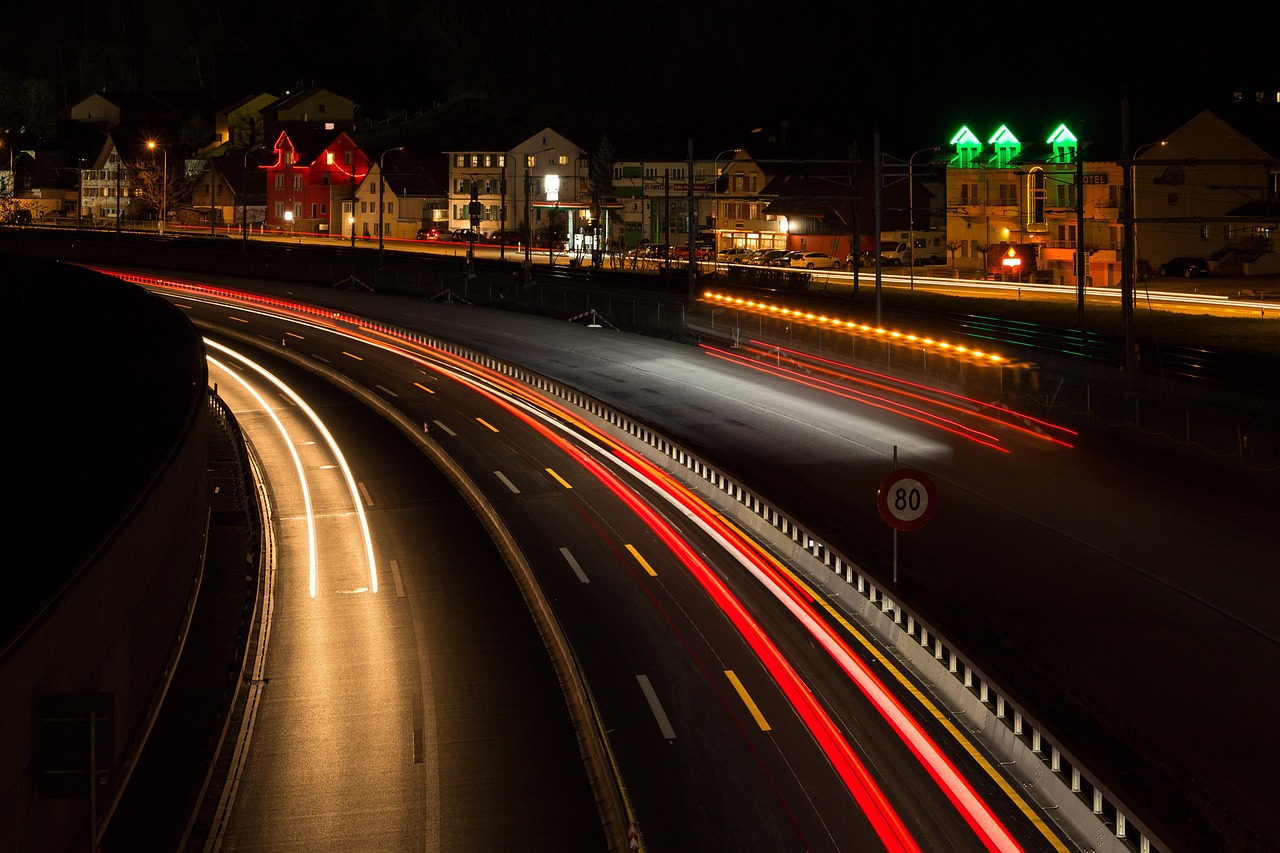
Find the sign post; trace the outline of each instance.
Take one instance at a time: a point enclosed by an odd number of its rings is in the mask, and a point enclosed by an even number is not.
[[[911,468],[896,468],[896,450],[895,446],[895,470],[883,480],[877,492],[877,505],[881,516],[893,530],[893,583],[897,583],[897,531],[912,531],[920,529],[928,523],[936,510],[937,502],[936,488],[929,477],[924,472]]]

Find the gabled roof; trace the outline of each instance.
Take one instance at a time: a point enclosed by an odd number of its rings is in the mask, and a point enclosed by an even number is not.
[[[296,154],[295,165],[310,166],[340,137],[346,137],[346,132],[337,130],[324,130],[306,127],[282,130],[270,147],[276,151],[287,140],[288,145]],[[358,147],[352,142],[352,147]]]

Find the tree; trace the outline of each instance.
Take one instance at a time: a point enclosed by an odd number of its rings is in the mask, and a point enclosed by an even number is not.
[[[181,167],[181,160],[175,165],[173,156],[169,158],[169,174],[164,174],[165,158],[161,151],[146,151],[134,159],[124,163],[132,193],[132,205],[137,205],[141,210],[158,218],[162,205],[173,211],[190,202],[199,172],[195,176],[187,175]]]
[[[606,134],[601,140],[592,156],[589,166],[589,177],[591,188],[592,214],[592,266],[601,266],[603,248],[601,230],[605,201],[613,197],[612,170],[614,151]]]

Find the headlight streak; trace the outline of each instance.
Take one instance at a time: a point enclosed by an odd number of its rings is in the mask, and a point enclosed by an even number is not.
[[[580,462],[637,511],[683,563],[686,556],[692,562],[691,571],[708,586],[708,591],[741,626],[753,629],[744,635],[777,680],[791,701],[800,701],[812,733],[852,789],[872,798],[866,806],[868,818],[879,822],[877,829],[892,833],[895,843],[911,845],[892,849],[917,849],[878,788],[865,789],[858,780],[866,772],[830,719],[789,665],[710,568],[650,509],[599,464],[516,411],[514,407],[480,385],[481,380],[507,390],[517,401],[553,426],[590,443],[590,437],[613,449],[617,461],[710,533],[723,540],[736,559],[760,579],[769,578],[765,585],[795,613],[825,648],[844,651],[834,657],[846,666],[862,667],[825,622],[807,608],[806,599],[821,600],[792,577],[797,590],[771,579],[770,565],[785,579],[791,577],[786,569],[704,503],[652,463],[598,431],[553,400],[519,385],[494,371],[390,330],[369,326],[371,337],[334,326],[331,330],[359,338],[407,357],[430,370],[458,379],[527,423]],[[891,695],[885,696],[897,709],[891,722],[907,742],[900,724],[917,731],[908,747],[924,761],[920,751],[926,747],[936,758],[924,764],[935,775],[945,768],[955,781],[941,785],[949,798],[960,807],[969,825],[1001,835],[994,839],[980,831],[991,851],[1019,849],[999,822]],[[1023,812],[1030,816],[1056,849],[1066,850],[1042,822],[958,730],[948,724],[948,730],[977,759]],[[359,319],[346,318],[338,313],[301,311],[313,325],[319,313],[359,325]],[[884,694],[874,675],[864,669],[864,677],[856,680],[860,687],[875,685]],[[429,361],[404,347],[422,349],[454,367]],[[865,645],[870,644],[842,617],[838,622]],[[224,290],[226,297],[236,299],[241,294]],[[576,424],[581,433],[574,433],[568,424]],[[900,680],[906,679],[890,666]],[[283,307],[297,306],[281,301]]]
[[[851,400],[934,427],[1003,453],[1011,453],[1009,449],[1001,446],[997,437],[978,431],[952,420],[916,408],[852,389],[839,389],[832,383],[822,380],[810,380],[795,372],[766,366],[745,358],[722,351],[703,348],[712,357],[770,375],[784,375],[793,382]]]
[[[274,385],[308,417],[323,437],[341,470],[353,503],[363,539],[368,565],[371,592],[376,594],[379,590],[377,568],[373,550],[372,539],[362,501],[353,475],[338,445],[318,415],[288,386],[261,366],[217,342],[206,338],[205,344],[240,360]],[[316,597],[314,572],[311,587],[311,596]]]
[[[312,599],[316,594],[317,572],[317,542],[315,528],[315,521],[308,482],[304,467],[297,452],[296,444],[289,435],[288,431],[271,406],[235,371],[212,356],[207,356],[209,362],[213,364],[234,378],[258,403],[274,423],[290,453],[297,472],[303,497],[308,539],[309,579],[309,594]],[[222,347],[222,350],[237,359],[242,359],[239,355]]]
[[[793,364],[800,365],[803,358],[809,360],[808,368],[840,379],[864,384],[870,387],[938,406],[1022,433],[1028,437],[1072,448],[1072,444],[1047,434],[989,414],[992,410],[1010,418],[1029,422],[1044,428],[1073,436],[1078,435],[1076,431],[1003,407],[984,402],[947,391],[797,351],[753,340],[748,351],[766,358],[774,358],[780,353],[789,354],[785,358]],[[749,365],[754,363],[728,351],[702,344],[704,350],[730,360],[740,360]],[[804,375],[761,361],[760,366],[783,377],[796,376],[807,379]],[[921,389],[929,394],[917,393],[908,389]],[[844,386],[834,384],[834,388],[843,390]]]

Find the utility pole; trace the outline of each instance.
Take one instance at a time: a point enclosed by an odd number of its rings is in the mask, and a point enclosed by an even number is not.
[[[1076,242],[1077,280],[1077,325],[1082,330],[1084,325],[1085,288],[1088,268],[1087,254],[1084,243],[1085,230],[1084,207],[1084,176],[1081,143],[1077,140],[1075,152],[1075,182],[1077,231]]]
[[[1134,274],[1136,264],[1135,253],[1133,178],[1133,151],[1131,147],[1129,119],[1129,104],[1126,96],[1122,103],[1122,150],[1126,158],[1123,168],[1122,192],[1124,261],[1121,278],[1121,297],[1125,352],[1124,357],[1125,387],[1127,392],[1132,392],[1135,387],[1136,362],[1134,348],[1133,309],[1135,283]]]
[[[696,229],[694,201],[694,174],[693,141],[690,137],[688,141],[687,155],[688,153],[687,212],[689,251],[688,283],[690,298],[696,293]]]
[[[875,315],[877,327],[881,325],[882,307],[882,264],[880,246],[883,167],[878,126],[873,135],[874,177],[874,239],[875,247],[874,251],[875,261]]]

